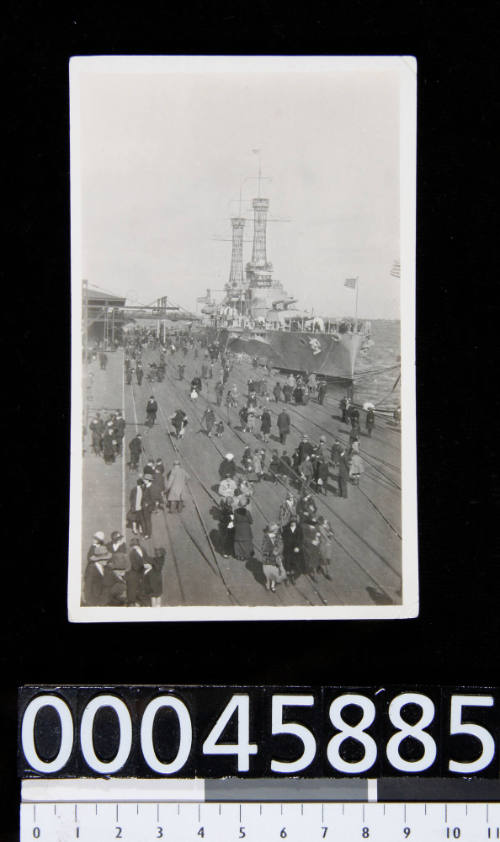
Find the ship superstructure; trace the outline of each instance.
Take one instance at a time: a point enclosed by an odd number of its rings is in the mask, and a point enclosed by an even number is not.
[[[369,336],[369,323],[344,319],[320,317],[296,307],[297,300],[286,291],[281,281],[273,279],[273,264],[267,259],[267,219],[270,201],[260,195],[252,200],[253,214],[253,235],[251,260],[243,267],[244,232],[246,219],[241,215],[231,218],[232,243],[229,279],[225,286],[222,300],[217,304],[208,289],[202,310],[205,323],[229,348],[266,358],[274,365],[285,370],[314,372],[337,378],[353,379],[356,355]]]

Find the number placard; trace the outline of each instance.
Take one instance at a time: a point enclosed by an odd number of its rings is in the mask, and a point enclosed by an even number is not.
[[[19,771],[21,777],[111,777],[213,779],[232,777],[282,780],[296,775],[303,779],[426,777],[458,779],[499,779],[500,690],[493,688],[312,688],[180,686],[164,687],[56,687],[24,687],[19,694]],[[101,745],[107,745],[106,757],[98,753]],[[101,733],[108,726],[110,734]]]

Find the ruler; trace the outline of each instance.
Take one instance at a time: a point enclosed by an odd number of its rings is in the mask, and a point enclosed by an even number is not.
[[[162,781],[150,781],[141,786],[135,781],[102,781],[97,788],[95,780],[75,780],[62,787],[60,781],[23,781],[20,841],[27,842],[37,839],[47,842],[107,842],[118,838],[128,842],[147,842],[158,839],[180,842],[231,842],[244,839],[248,842],[314,842],[320,840],[347,842],[369,839],[373,842],[397,842],[404,840],[427,842],[459,839],[465,842],[500,840],[500,802],[382,802],[363,800],[347,795],[348,800],[318,800],[325,792],[312,790],[308,800],[275,799],[264,786],[249,800],[236,800],[236,791],[221,800],[207,799],[202,786],[195,781],[170,781],[166,792]]]

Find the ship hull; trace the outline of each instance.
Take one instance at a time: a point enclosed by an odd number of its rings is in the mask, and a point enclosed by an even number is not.
[[[348,332],[336,335],[296,331],[264,331],[257,333],[245,331],[238,332],[227,329],[219,329],[217,337],[220,343],[236,353],[244,353],[270,361],[274,367],[289,371],[314,373],[329,378],[353,381],[357,355],[364,337],[361,333]],[[215,339],[215,330],[212,338]]]

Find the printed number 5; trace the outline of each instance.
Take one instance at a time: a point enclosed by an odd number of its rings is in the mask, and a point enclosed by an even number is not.
[[[462,708],[471,706],[484,707],[491,707],[494,703],[493,696],[472,696],[454,695],[451,699],[450,728],[450,735],[461,734],[467,734],[475,737],[480,741],[482,748],[479,758],[470,762],[461,762],[450,760],[448,769],[452,772],[469,774],[484,770],[491,762],[495,753],[495,745],[492,735],[483,727],[473,723],[462,721]]]
[[[288,706],[312,706],[315,698],[311,695],[275,695],[272,699],[272,734],[292,734],[302,742],[304,749],[300,757],[292,761],[279,761],[272,759],[271,764],[271,771],[291,774],[307,768],[313,760],[316,752],[316,741],[310,730],[303,725],[295,722],[283,723],[283,707]]]

